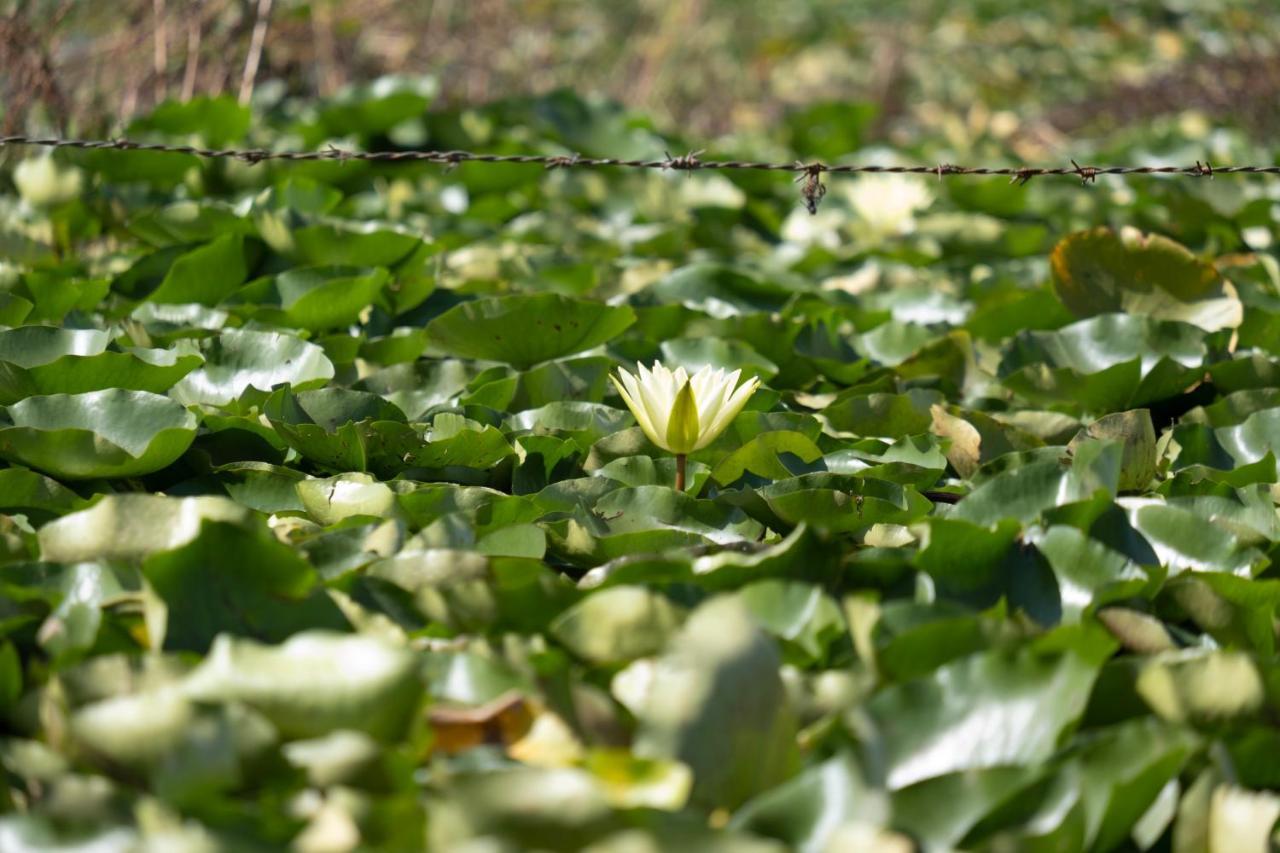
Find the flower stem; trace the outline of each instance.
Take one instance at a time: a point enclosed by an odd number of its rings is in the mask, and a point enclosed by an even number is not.
[[[681,492],[685,490],[686,482],[686,469],[687,455],[678,453],[675,457],[676,462],[675,485],[675,490]]]

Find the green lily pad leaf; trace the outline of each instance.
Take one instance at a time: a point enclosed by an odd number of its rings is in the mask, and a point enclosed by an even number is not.
[[[1252,580],[1224,573],[1197,572],[1183,574],[1169,581],[1161,591],[1192,619],[1194,623],[1223,646],[1255,649],[1260,656],[1269,657],[1276,647],[1276,636],[1272,627],[1274,615],[1280,603],[1280,582],[1256,579]]]
[[[1177,775],[1198,745],[1193,734],[1185,730],[1162,725],[1156,720],[1148,718],[1120,724],[1105,730],[1085,745],[1078,764],[1068,765],[1065,774],[1067,782],[1084,807],[1087,842],[1092,839],[1092,849],[1113,849],[1122,844],[1157,798],[1167,783]]]
[[[810,156],[822,160],[832,161],[862,147],[867,140],[867,134],[882,111],[879,106],[870,102],[852,102],[840,100],[815,103],[787,115],[785,121],[785,131],[789,138],[790,146],[799,156]],[[811,849],[822,850],[821,844]]]
[[[281,437],[303,456],[321,466],[336,471],[369,471],[393,473],[403,467],[405,457],[421,447],[418,431],[404,422],[404,415],[398,408],[375,394],[338,388],[326,388],[295,393],[286,387],[273,392],[264,405],[264,414]]]
[[[871,368],[870,361],[860,357],[844,336],[826,322],[806,325],[797,335],[793,347],[795,354],[810,361],[816,370],[826,377],[845,385],[853,385],[865,376]]]
[[[306,511],[304,505],[298,494],[298,485],[306,479],[305,475],[295,469],[263,462],[244,461],[230,463],[218,467],[214,472],[226,493],[233,500],[256,511],[268,514]]]
[[[277,737],[272,725],[259,715],[242,707],[202,708],[185,696],[178,686],[170,686],[93,701],[77,709],[70,719],[70,733],[77,747],[108,769],[123,769],[157,779],[173,778],[174,771],[180,766],[187,776],[173,780],[182,786],[207,792],[210,787],[232,788],[242,779],[241,761],[260,760],[267,749],[275,745]],[[194,759],[203,753],[205,765]]]
[[[405,463],[414,468],[437,470],[458,467],[486,470],[515,455],[515,451],[501,430],[489,425],[482,425],[457,415],[442,413],[434,418],[424,443],[420,444],[406,456]]]
[[[915,389],[903,394],[896,394],[876,392],[868,393],[857,387],[840,395],[822,410],[822,415],[835,429],[863,436],[895,438],[929,431],[932,423],[931,406],[945,402],[942,394],[930,389]]]
[[[389,582],[409,593],[408,602],[423,618],[457,632],[473,632],[505,628],[529,633],[545,631],[552,618],[574,602],[578,597],[571,585],[536,558],[487,556],[476,551],[435,547],[421,548],[411,539],[397,555],[372,563],[367,570],[369,576]]]
[[[199,403],[218,406],[226,405],[252,387],[265,393],[280,384],[289,384],[296,390],[317,386],[334,377],[334,368],[319,346],[288,334],[227,328],[217,336],[201,342],[200,348],[205,360],[204,365],[186,376],[174,386],[170,395],[183,404]]]
[[[119,151],[89,150],[75,154],[72,159],[76,164],[110,182],[118,183],[144,182],[159,188],[171,188],[180,182],[192,171],[198,172],[202,166],[201,161],[191,154],[131,150]]]
[[[897,366],[909,358],[931,341],[939,337],[938,332],[923,325],[889,321],[857,337],[856,346],[859,353],[876,363],[889,366]]]
[[[1222,572],[1249,576],[1253,566],[1261,563],[1262,557],[1255,549],[1245,545],[1235,533],[1187,508],[1151,501],[1133,499],[1125,502],[1131,523],[1147,540],[1171,575],[1184,571]]]
[[[396,497],[390,487],[366,474],[348,473],[329,478],[319,479],[306,479],[296,482],[295,489],[303,507],[320,525],[329,526],[351,517],[364,516],[387,518],[393,516],[396,505]]]
[[[1051,256],[1054,287],[1062,300],[1079,318],[1114,312],[1142,313],[1161,319],[1177,319],[1195,323],[1210,331],[1239,325],[1241,320],[1240,300],[1224,297],[1221,286],[1221,276],[1212,264],[1198,258],[1183,246],[1165,237],[1126,229],[1118,233],[1106,227],[1071,234],[1058,243]],[[1211,305],[1187,312],[1186,305],[1216,298],[1230,302],[1226,317],[1213,318],[1222,311]]]
[[[749,551],[729,549],[691,558],[679,553],[625,555],[595,568],[585,574],[578,585],[584,589],[621,584],[690,584],[714,591],[737,589],[754,581],[773,578],[799,581],[826,582],[838,574],[839,569],[825,538],[802,524],[776,544]]]
[[[218,637],[208,655],[183,684],[183,692],[193,700],[209,702],[243,702],[268,718],[286,739],[318,737],[342,729],[364,732],[383,741],[402,736],[422,693],[417,657],[408,649],[371,636],[311,631],[297,634],[277,646],[226,636]],[[325,678],[315,678],[316,672],[325,672]]]
[[[583,850],[593,845],[613,823],[610,805],[603,786],[592,774],[576,767],[542,767],[514,764],[509,766],[459,774],[453,781],[450,792],[459,818],[496,842],[536,849]]]
[[[1118,488],[1123,491],[1144,490],[1155,477],[1157,465],[1156,438],[1149,410],[1141,409],[1107,415],[1087,425],[1068,446],[1068,451],[1073,451],[1080,441],[1090,439],[1119,442],[1123,448]]]
[[[366,571],[372,578],[389,584],[401,591],[406,605],[424,620],[441,625],[455,632],[483,631],[493,626],[499,619],[499,601],[493,582],[490,559],[471,550],[460,550],[444,547],[419,548],[411,541],[399,553],[372,563]]]
[[[993,473],[957,504],[950,517],[989,526],[1009,517],[1029,524],[1046,511],[1064,504],[1088,499],[1101,490],[1114,497],[1119,482],[1122,448],[1119,444],[1091,442],[1080,446],[1071,466],[1064,465],[1061,459],[1032,460],[1026,464]],[[1057,451],[1051,448],[1045,449],[1055,455]]]
[[[206,520],[196,538],[174,550],[151,555],[142,564],[143,573],[168,613],[163,636],[152,640],[167,650],[207,651],[217,635],[227,633],[278,641],[307,628],[345,629],[348,624],[332,601],[316,588],[317,577],[311,566],[296,552],[267,533],[224,522]]]
[[[699,263],[680,268],[653,285],[648,292],[663,302],[681,304],[703,311],[716,318],[725,318],[762,311],[778,311],[792,294],[789,290],[775,283],[763,281],[750,274],[725,265]]]
[[[0,325],[11,326],[17,326],[26,320],[35,306],[33,302],[19,295],[5,291],[0,291]]]
[[[236,291],[248,277],[243,238],[240,234],[226,234],[205,245],[181,255],[174,260],[158,287],[147,296],[148,301],[161,304],[180,304],[193,303],[208,306],[216,305]]]
[[[425,330],[420,328],[399,327],[393,330],[391,334],[370,339],[360,344],[359,353],[361,358],[383,365],[391,365],[414,361],[421,355],[427,344],[427,336]]]
[[[62,323],[72,311],[86,312],[94,310],[107,294],[112,283],[109,278],[82,278],[70,275],[63,271],[34,270],[24,274],[23,279],[26,286],[21,294],[34,302],[34,308],[25,320],[30,323]]]
[[[728,370],[741,370],[744,378],[755,376],[766,383],[778,374],[778,366],[741,341],[712,337],[699,337],[664,341],[660,347],[664,364],[670,368],[683,367],[691,374],[706,366]]]
[[[250,509],[224,497],[199,497],[177,498],[146,494],[118,494],[104,496],[90,507],[64,516],[46,524],[37,532],[42,558],[49,561],[71,563],[96,559],[132,562],[140,560],[151,554],[181,547],[196,538],[205,519],[247,525],[254,515]]]
[[[82,562],[68,565],[44,563],[13,563],[6,565],[0,587],[8,600],[29,605],[34,601],[41,601],[50,608],[36,634],[37,642],[59,667],[74,662],[96,643],[105,619],[103,607],[137,596],[139,585],[136,574],[123,568],[95,562]]]
[[[450,359],[429,362],[421,360],[406,364],[400,364],[377,371],[367,376],[354,386],[355,390],[364,390],[378,394],[402,410],[411,422],[419,422],[432,407],[447,405],[456,401],[457,397],[467,386],[476,373],[466,362]]]
[[[754,625],[742,605],[729,599],[716,599],[694,611],[665,654],[652,665],[651,681],[635,711],[639,723],[633,750],[640,757],[680,760],[691,768],[695,777],[690,801],[708,806],[736,807],[758,793],[776,785],[789,775],[795,759],[795,725],[778,671],[780,660],[770,641]]]
[[[584,451],[603,438],[616,433],[634,420],[629,412],[597,403],[566,401],[551,403],[537,409],[528,410],[508,417],[504,425],[507,430],[514,432],[528,432],[535,435],[551,434],[573,439]]]
[[[226,327],[230,316],[227,312],[194,304],[172,305],[160,305],[144,301],[131,312],[129,319],[141,327],[153,344],[168,345],[184,338],[199,338]]]
[[[1071,651],[1055,657],[1042,657],[1027,650],[1012,656],[1000,651],[983,652],[946,664],[927,677],[886,688],[869,701],[868,710],[880,727],[887,769],[886,785],[893,790],[958,771],[1043,762],[1053,754],[1060,739],[1082,714],[1101,661],[1088,660]]]
[[[908,524],[926,515],[933,505],[914,489],[883,480],[818,473],[788,478],[758,489],[723,493],[719,500],[739,507],[774,530],[788,530],[803,522],[816,529],[832,532],[848,532],[864,530],[875,524]]]
[[[240,461],[252,462],[256,461],[278,464],[283,462],[288,450],[288,445],[258,413],[219,415],[205,407],[201,413],[202,430],[193,444],[190,457],[198,465],[203,463],[206,457],[210,466],[219,466]]]
[[[786,466],[780,457],[785,453],[803,463],[811,463],[823,456],[821,449],[812,441],[801,433],[779,430],[760,434],[729,455],[714,468],[711,475],[718,483],[726,485],[734,483],[748,472],[767,479],[780,480],[792,476],[795,472]]]
[[[229,304],[262,306],[255,315],[265,321],[315,331],[343,327],[357,322],[362,312],[379,297],[390,278],[389,272],[383,267],[327,266],[292,268],[271,278],[252,283],[238,292]]]
[[[263,240],[275,251],[301,264],[312,265],[334,265],[354,267],[389,267],[403,260],[422,244],[420,235],[388,223],[360,222],[324,217],[302,217],[301,224],[293,210],[273,210],[255,205],[254,221]]]
[[[1076,528],[1064,525],[1052,525],[1040,535],[1033,537],[1032,541],[1049,562],[1058,580],[1064,621],[1073,621],[1083,613],[1115,600],[1125,599],[1140,593],[1149,582],[1148,575],[1125,555],[1111,549]]]
[[[125,224],[129,232],[148,244],[169,249],[209,242],[227,234],[252,235],[252,225],[243,217],[240,209],[221,199],[204,198],[199,200],[189,199],[173,201],[161,206],[133,212]]]
[[[1265,688],[1256,664],[1245,653],[1213,650],[1189,650],[1155,656],[1144,665],[1136,685],[1137,691],[1161,718],[1175,722],[1212,723],[1224,720],[1252,716],[1261,709],[1265,698]]]
[[[1203,331],[1187,324],[1122,314],[1103,314],[1051,332],[1026,332],[1017,336],[1001,362],[998,374],[1005,386],[1032,401],[1045,404],[1073,404],[1088,412],[1102,413],[1136,407],[1178,394],[1199,380],[1206,353]]]
[[[702,501],[666,486],[657,485],[614,489],[599,499],[594,506],[594,513],[604,526],[600,529],[615,533],[625,533],[662,528],[677,529],[699,534],[719,543],[737,542],[755,538],[761,532],[758,524],[736,509],[710,501]]]
[[[177,460],[193,441],[198,421],[194,414],[168,398],[144,392],[111,389],[81,394],[32,397],[8,407],[0,421],[0,456],[64,479],[131,477],[161,470]]]
[[[149,114],[130,123],[130,133],[156,132],[183,137],[196,136],[209,146],[216,148],[227,146],[243,139],[251,125],[252,117],[250,109],[230,96],[223,95],[215,97],[199,96],[186,101],[165,101]]]
[[[971,477],[980,466],[1006,453],[1022,451],[1043,446],[1043,442],[1035,436],[1015,427],[1001,422],[983,412],[962,410],[958,407],[930,406],[932,420],[931,433],[951,441],[945,458],[962,477]]]
[[[328,135],[339,137],[354,133],[370,137],[388,130],[406,120],[423,116],[436,95],[439,87],[435,78],[388,75],[369,82],[345,87],[326,103],[318,117]]]
[[[894,681],[905,681],[926,676],[944,664],[991,647],[992,626],[989,620],[958,604],[937,603],[926,605],[903,601],[880,604],[871,636],[874,645],[872,659],[878,671]]]
[[[730,827],[777,839],[792,849],[809,853],[818,853],[833,849],[831,844],[842,824],[886,825],[889,814],[889,803],[885,794],[868,784],[856,762],[849,755],[839,754],[817,765],[807,768],[793,778],[751,800],[735,813]]]
[[[418,485],[410,490],[398,489],[395,494],[398,504],[408,517],[412,528],[421,528],[446,515],[457,512],[486,514],[489,518],[506,522],[521,522],[535,519],[543,513],[522,497],[511,496],[489,488],[462,486],[449,483],[438,484]]]
[[[826,592],[812,584],[775,580],[762,580],[741,588],[738,597],[764,629],[783,642],[784,653],[805,663],[819,663],[826,659],[833,645],[846,636],[848,630],[840,608]]]
[[[1272,408],[1254,412],[1237,425],[1220,427],[1212,432],[1217,442],[1235,462],[1235,467],[1243,467],[1262,460],[1269,454],[1273,456],[1280,454],[1280,408]],[[1213,467],[1229,467],[1226,465],[1216,465]]]
[[[597,665],[617,665],[661,651],[670,635],[679,627],[680,611],[663,596],[635,586],[616,586],[592,594],[558,616],[550,625],[550,633],[575,655]]]
[[[945,590],[953,594],[980,588],[991,582],[1004,563],[1018,535],[1019,526],[1014,519],[1002,519],[997,523],[989,525],[976,524],[954,514],[948,517],[931,517],[914,529],[921,543],[914,563]]]
[[[443,353],[466,358],[500,361],[524,370],[539,363],[594,348],[616,337],[636,320],[632,308],[569,298],[555,294],[535,294],[494,297],[461,303],[430,322],[426,328],[433,347]]]
[[[467,405],[480,405],[515,412],[544,407],[557,402],[600,402],[610,386],[608,376],[616,364],[613,359],[602,357],[581,357],[548,362],[523,373],[503,377],[481,384],[463,399]]]
[[[82,509],[88,503],[77,494],[56,481],[33,471],[18,466],[0,470],[0,512],[25,514],[35,523]]]
[[[522,436],[515,443],[515,450],[519,461],[512,474],[512,493],[517,495],[532,494],[540,491],[551,483],[576,476],[579,472],[578,460],[582,452],[574,442],[551,436],[535,436]]]
[[[0,331],[0,404],[11,404],[29,396],[57,394],[75,394],[112,388],[163,393],[202,363],[204,359],[192,349],[129,349],[119,352],[107,352],[109,341],[107,333],[94,330],[72,330],[43,326],[29,326]]]
[[[627,486],[658,485],[674,485],[676,462],[673,457],[628,456],[613,460],[592,472],[592,476],[614,481]],[[691,460],[686,463],[687,484],[686,492],[692,495],[700,495],[710,476],[710,469],[701,463]]]

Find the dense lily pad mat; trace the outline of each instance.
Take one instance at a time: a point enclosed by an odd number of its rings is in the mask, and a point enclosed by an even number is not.
[[[1279,812],[1280,686],[1276,652],[1277,455],[1280,451],[1280,268],[1266,249],[1278,210],[1265,184],[965,185],[882,176],[834,182],[816,217],[795,206],[793,186],[758,175],[567,175],[526,168],[204,164],[135,152],[126,160],[68,154],[34,170],[56,185],[0,199],[0,310],[0,808],[0,849],[204,849],[897,850],[906,848],[1263,850]],[[570,97],[428,114],[391,80],[324,105],[262,117],[262,129],[318,142],[339,127],[367,146],[423,135],[430,143],[577,151],[622,140],[683,151],[644,124]],[[763,382],[721,435],[689,455],[687,491],[674,491],[675,460],[649,442],[608,377],[653,359],[690,372],[711,364]],[[222,101],[184,131],[212,142],[241,108]]]

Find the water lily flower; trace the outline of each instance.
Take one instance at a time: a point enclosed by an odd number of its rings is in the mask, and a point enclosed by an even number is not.
[[[920,177],[892,174],[859,175],[855,180],[845,183],[842,187],[849,204],[873,237],[882,238],[899,236],[914,231],[916,213],[930,206],[934,195]]]
[[[705,447],[718,437],[741,410],[759,386],[758,378],[751,378],[739,385],[740,370],[729,371],[705,366],[690,376],[682,366],[673,371],[656,361],[650,370],[637,362],[638,377],[623,369],[610,378],[647,437],[656,445],[676,456],[676,490],[684,490],[687,454]]]
[[[13,180],[22,198],[36,207],[52,207],[79,196],[82,186],[82,172],[74,166],[64,166],[55,161],[50,154],[22,160],[13,170]]]

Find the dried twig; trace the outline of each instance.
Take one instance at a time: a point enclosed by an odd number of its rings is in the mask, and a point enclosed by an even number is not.
[[[266,37],[272,5],[272,0],[258,0],[256,18],[239,93],[239,103],[248,104],[251,99]]]

